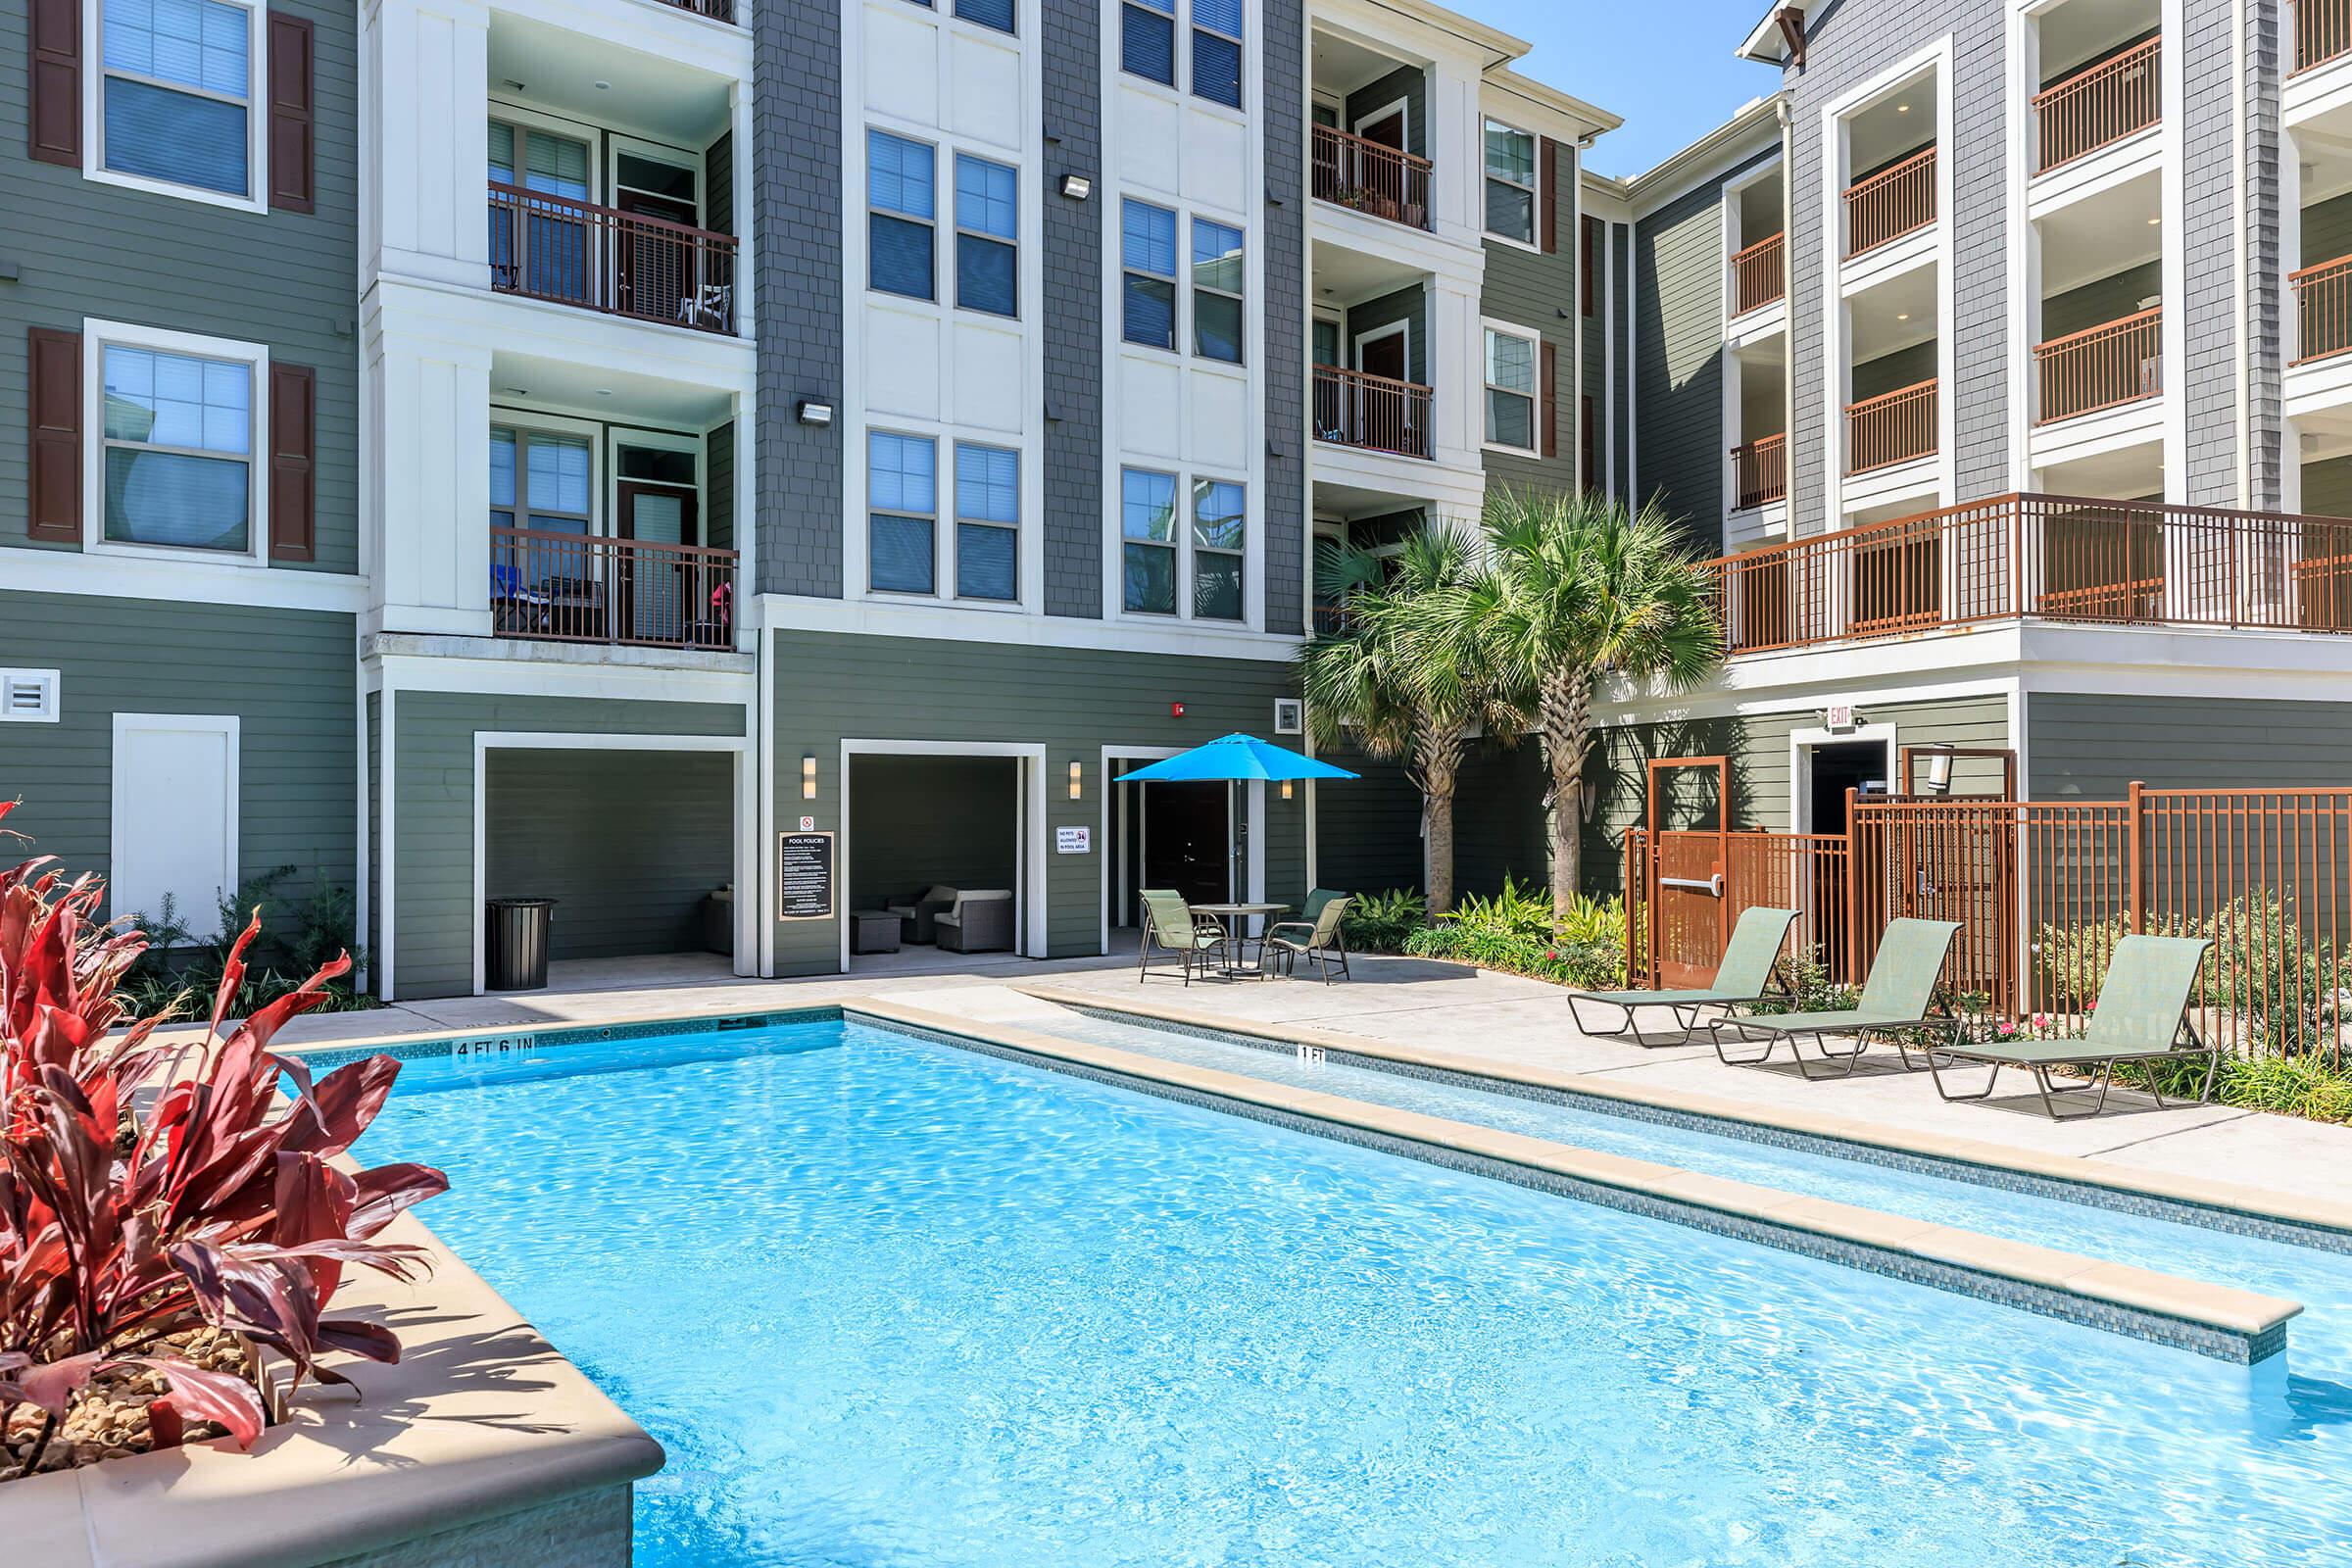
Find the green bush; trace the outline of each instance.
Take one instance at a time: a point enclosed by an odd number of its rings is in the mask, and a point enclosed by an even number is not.
[[[297,870],[288,864],[250,878],[218,906],[215,932],[200,937],[168,894],[156,914],[133,914],[126,923],[146,934],[151,944],[119,990],[137,1015],[188,1015],[195,1004],[209,1004],[220,986],[235,940],[255,911],[270,905],[275,888]],[[247,970],[232,1004],[231,1016],[245,1016],[293,989],[339,954],[350,953],[356,967],[363,956],[357,938],[356,906],[348,889],[324,883],[306,902],[279,901],[292,919],[274,924],[266,920],[260,937],[246,955]],[[355,991],[348,976],[324,987],[331,1000],[315,1011],[362,1010],[381,1005],[375,998]]]
[[[1555,927],[1548,896],[1507,880],[1494,897],[1467,896],[1434,924],[1411,934],[1403,946],[1407,954],[1494,968],[1583,989],[1618,990],[1625,985],[1624,916],[1621,903],[1581,899],[1568,919]]]
[[[1408,888],[1357,896],[1352,900],[1342,921],[1344,938],[1351,950],[1362,952],[1396,953],[1404,951],[1407,939],[1427,924],[1426,901],[1420,892]]]

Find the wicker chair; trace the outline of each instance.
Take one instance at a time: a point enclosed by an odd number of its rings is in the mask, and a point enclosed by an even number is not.
[[[936,943],[944,952],[974,953],[1009,951],[1013,945],[1013,900],[1010,890],[961,890],[949,909],[935,916]]]

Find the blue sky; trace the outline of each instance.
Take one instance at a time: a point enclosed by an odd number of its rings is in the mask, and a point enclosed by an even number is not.
[[[1601,137],[1592,153],[1591,168],[1611,175],[1637,174],[1725,120],[1744,102],[1778,88],[1780,71],[1735,58],[1733,51],[1769,7],[1766,0],[1446,0],[1451,8],[1530,41],[1535,47],[1517,66],[1523,73],[1622,116],[1626,125]]]

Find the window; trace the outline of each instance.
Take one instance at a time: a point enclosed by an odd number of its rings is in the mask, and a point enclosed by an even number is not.
[[[1246,530],[1244,487],[1238,483],[1197,477],[1193,497],[1194,596],[1193,612],[1196,617],[1238,621],[1243,619],[1243,550]]]
[[[255,197],[256,7],[224,0],[103,0],[100,12],[102,69],[100,167],[108,172],[245,199]]]
[[[955,14],[959,18],[1008,33],[1015,32],[1015,13],[1014,0],[956,0]]]
[[[103,538],[110,543],[244,554],[254,551],[255,363],[107,342],[101,349],[103,399]]]
[[[1125,72],[1171,86],[1175,84],[1175,0],[1128,0],[1121,6],[1121,66]]]
[[[1123,605],[1130,612],[1171,614],[1176,613],[1177,547],[1174,519],[1177,480],[1172,474],[1130,468],[1122,470]]]
[[[1539,347],[1535,338],[1490,328],[1486,332],[1486,441],[1493,444],[1530,452],[1537,450],[1538,374]]]
[[[507,427],[492,427],[490,461],[490,522],[497,527],[518,527],[544,532],[585,536],[591,533],[591,445],[587,437]]]
[[[1193,222],[1193,298],[1196,353],[1201,357],[1239,364],[1243,359],[1244,236],[1241,230],[1195,216]]]
[[[959,307],[1009,317],[1017,315],[1017,172],[1011,168],[959,153],[956,157],[956,302]]]
[[[492,201],[488,214],[490,259],[495,285],[543,298],[589,302],[597,265],[593,259],[594,241],[582,215],[558,205],[509,197]],[[589,145],[580,139],[494,121],[489,124],[489,179],[493,184],[519,188],[539,195],[584,204],[591,199]]]
[[[1243,0],[1192,0],[1192,88],[1194,95],[1238,109],[1242,104],[1242,65]]]
[[[934,164],[931,146],[870,128],[868,136],[869,285],[876,290],[923,300],[934,299]]]
[[[1173,351],[1175,347],[1176,215],[1171,211],[1129,198],[1122,206],[1122,263],[1124,270],[1123,334],[1126,341]]]
[[[1537,230],[1536,145],[1533,135],[1488,120],[1485,123],[1486,200],[1486,231],[1533,246]]]
[[[1019,509],[1018,455],[1015,451],[960,442],[956,447],[956,573],[957,598],[1007,601],[1017,598],[1016,578]]]
[[[928,594],[936,591],[934,544],[936,514],[936,447],[932,439],[875,431],[869,433],[868,497],[869,522],[869,586],[876,591]]]

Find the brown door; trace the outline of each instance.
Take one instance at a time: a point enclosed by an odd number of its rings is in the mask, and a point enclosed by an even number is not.
[[[1400,388],[1376,382],[1357,384],[1357,407],[1352,411],[1356,444],[1389,452],[1413,452],[1418,450],[1409,403]],[[1406,381],[1408,329],[1358,344],[1358,368],[1364,374],[1397,382]]]
[[[667,322],[680,319],[680,305],[693,298],[701,282],[697,274],[697,249],[690,236],[666,225],[676,224],[693,229],[698,216],[691,205],[656,195],[624,190],[617,197],[619,212],[663,221],[644,223],[622,221],[616,258],[619,313]]]
[[[669,644],[689,644],[711,614],[708,599],[715,584],[705,581],[698,551],[660,548],[699,544],[698,497],[694,491],[676,486],[623,480],[618,486],[615,533],[619,539],[636,541],[645,548],[620,552],[613,577],[615,588],[615,635],[622,641]]]
[[[1358,348],[1359,369],[1367,373],[1400,381],[1406,379],[1407,356],[1407,332],[1396,332],[1362,343]]]
[[[1404,110],[1400,107],[1378,120],[1364,122],[1355,133],[1362,138],[1400,151],[1405,150],[1405,122]]]

